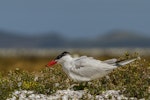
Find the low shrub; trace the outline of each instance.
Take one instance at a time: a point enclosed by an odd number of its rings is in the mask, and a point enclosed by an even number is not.
[[[70,87],[70,86],[74,84],[78,84],[80,85],[74,87],[74,90],[78,90],[83,89],[87,91],[89,93],[93,95],[97,95],[102,93],[103,91],[110,90],[120,90],[122,94],[123,94],[128,97],[135,97],[139,99],[144,98],[148,99],[150,95],[150,63],[143,59],[134,62],[123,67],[120,67],[116,69],[111,73],[104,77],[100,79],[95,80],[88,82],[81,82],[83,83],[74,82],[70,79],[68,78],[66,74],[62,71],[61,66],[57,65],[55,67],[49,68],[44,68],[41,72],[35,73],[31,73],[19,70],[19,69],[13,70],[15,71],[10,71],[7,76],[3,77],[0,73],[0,98],[3,100],[9,97],[14,90],[32,90],[36,92],[36,93],[49,94],[55,93],[58,90],[66,89]],[[131,55],[125,54],[125,55],[119,58],[119,60],[130,58],[131,58],[138,55]]]

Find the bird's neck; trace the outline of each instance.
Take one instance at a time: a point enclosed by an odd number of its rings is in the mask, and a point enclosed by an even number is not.
[[[69,62],[73,60],[73,58],[69,55],[68,55],[64,57],[64,59],[65,57],[64,62]]]
[[[61,64],[64,65],[65,63],[69,63],[73,61],[73,58],[69,55],[64,56],[61,60],[59,60],[60,65]]]
[[[61,64],[62,66],[67,67],[71,67],[73,60],[73,59],[70,55],[66,55],[68,56],[65,56]]]

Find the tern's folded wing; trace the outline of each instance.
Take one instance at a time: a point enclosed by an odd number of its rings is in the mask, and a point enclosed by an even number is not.
[[[108,73],[113,69],[116,67],[111,65],[110,65],[106,63],[104,63],[98,60],[94,59],[90,57],[84,57],[86,56],[82,57],[78,59],[75,60],[74,63],[75,66],[70,69],[71,72],[77,75],[79,75],[85,77],[89,77],[93,79],[95,78],[102,77]]]

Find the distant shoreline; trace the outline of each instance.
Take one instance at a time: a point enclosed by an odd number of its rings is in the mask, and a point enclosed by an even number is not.
[[[45,48],[47,49],[43,48],[27,48],[29,49],[21,48],[0,48],[0,55],[1,57],[20,56],[53,56],[63,51],[68,51],[74,54],[78,54],[76,53],[82,54],[86,54],[90,56],[95,56],[108,55],[112,55],[117,56],[122,55],[127,52],[132,54],[134,53],[138,53],[139,55],[146,56],[150,56],[150,48]]]

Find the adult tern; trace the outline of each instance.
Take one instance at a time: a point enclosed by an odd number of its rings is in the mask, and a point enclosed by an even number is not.
[[[137,58],[126,60],[121,61],[117,61],[117,59],[111,59],[103,61],[97,60],[92,57],[83,56],[79,57],[77,57],[73,58],[70,54],[71,53],[64,51],[66,52],[64,52],[59,55],[53,60],[48,63],[47,66],[50,67],[58,63],[59,64],[63,65],[62,66],[63,71],[72,79],[75,81],[83,82],[85,81],[89,81],[100,78],[106,75],[115,69],[120,66],[123,66],[132,62],[136,60]]]

